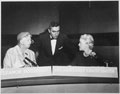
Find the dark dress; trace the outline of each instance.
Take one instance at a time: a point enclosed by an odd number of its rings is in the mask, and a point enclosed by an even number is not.
[[[76,57],[71,64],[71,65],[76,66],[105,66],[105,64],[103,60],[100,56],[98,58],[98,55],[93,56],[95,57],[91,56],[85,57],[83,56],[83,52],[79,51],[76,56]]]

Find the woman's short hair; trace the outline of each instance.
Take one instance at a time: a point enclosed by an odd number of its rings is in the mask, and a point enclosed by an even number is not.
[[[17,39],[18,43],[19,43],[21,39],[29,35],[32,36],[29,32],[21,32],[17,35]]]
[[[92,35],[88,34],[84,34],[80,36],[80,39],[82,39],[88,44],[90,49],[93,49],[94,45],[94,39]]]

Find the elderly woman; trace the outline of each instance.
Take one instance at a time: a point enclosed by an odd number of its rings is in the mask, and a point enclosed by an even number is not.
[[[4,67],[5,68],[17,68],[28,67],[37,66],[34,52],[31,50],[29,48],[31,44],[31,34],[28,32],[22,32],[18,34],[17,37],[18,44],[17,45],[13,47],[8,49],[5,56],[3,61]]]
[[[94,44],[94,40],[92,35],[88,34],[84,34],[80,36],[79,42],[78,47],[79,45],[79,52],[77,54],[76,58],[73,60],[72,65],[75,66],[102,66],[100,65],[104,66],[105,66],[105,65],[102,59],[99,57],[97,55],[93,50]]]

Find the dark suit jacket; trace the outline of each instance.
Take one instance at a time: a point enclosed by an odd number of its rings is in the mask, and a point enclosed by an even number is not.
[[[48,32],[48,31],[45,32],[39,35],[40,36],[36,39],[34,44],[32,45],[31,49],[34,51],[38,51],[39,53],[39,55],[37,59],[37,62],[39,66],[43,66],[56,65],[69,65],[73,58],[76,52],[76,50],[73,44],[72,43],[65,34],[62,34],[60,33],[57,39],[56,47],[54,55],[52,55],[51,47],[51,43],[50,36]]]

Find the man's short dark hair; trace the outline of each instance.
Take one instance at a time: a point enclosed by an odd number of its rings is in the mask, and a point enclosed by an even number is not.
[[[59,22],[51,21],[53,22],[51,22],[49,27],[55,27],[59,26]]]

